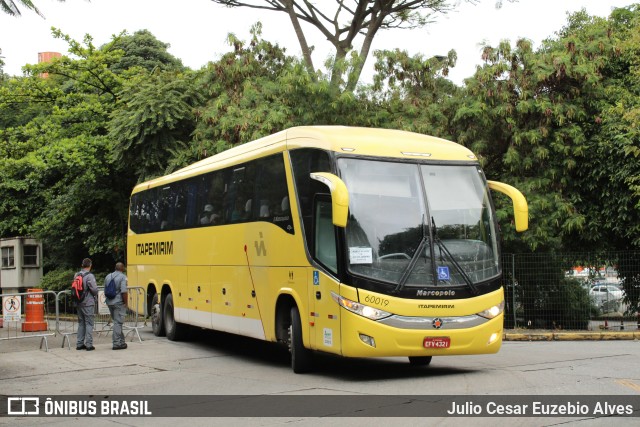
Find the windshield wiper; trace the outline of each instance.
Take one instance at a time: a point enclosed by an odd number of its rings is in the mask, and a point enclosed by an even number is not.
[[[424,219],[424,213],[422,219],[422,238],[409,263],[403,272],[399,280],[397,285],[391,293],[396,293],[400,292],[406,283],[426,246],[429,241],[429,237],[426,231],[426,225]]]
[[[437,235],[436,232],[435,222],[432,216],[432,221],[434,241],[438,246],[446,255],[450,260],[453,265],[457,271],[462,277],[466,284],[471,290],[474,294],[478,295],[478,289],[476,285],[472,281],[467,274],[450,252],[446,246],[442,241]]]

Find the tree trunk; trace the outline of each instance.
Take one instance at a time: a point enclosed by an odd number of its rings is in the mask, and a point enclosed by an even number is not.
[[[301,48],[306,67],[312,81],[316,81],[315,67],[314,67],[311,55],[311,51],[307,43],[304,33],[301,28],[299,20],[295,13],[293,6],[293,0],[286,0],[286,5],[289,16],[293,26]]]

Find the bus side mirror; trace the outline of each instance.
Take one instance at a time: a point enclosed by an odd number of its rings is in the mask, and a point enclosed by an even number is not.
[[[519,190],[512,186],[496,181],[487,181],[490,189],[500,192],[508,196],[512,200],[515,220],[516,231],[521,232],[528,229],[528,205],[526,199]]]
[[[310,173],[310,177],[313,179],[323,183],[329,188],[332,201],[332,221],[335,226],[345,228],[347,223],[348,214],[349,196],[347,188],[343,181],[337,176],[330,173],[318,172],[316,173]]]

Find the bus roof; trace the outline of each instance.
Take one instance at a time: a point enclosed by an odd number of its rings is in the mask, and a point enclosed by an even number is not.
[[[467,148],[451,141],[431,136],[399,130],[372,128],[338,126],[302,126],[291,128],[232,148],[194,163],[169,175],[145,182],[135,187],[134,192],[178,179],[200,174],[199,173],[232,165],[238,161],[291,149],[312,147],[340,153],[372,157],[398,158],[419,160],[476,161],[475,155]]]

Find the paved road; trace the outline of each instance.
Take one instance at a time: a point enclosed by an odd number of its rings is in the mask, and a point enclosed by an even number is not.
[[[346,359],[329,356],[316,357],[317,370],[311,374],[295,375],[289,368],[286,352],[276,345],[215,332],[205,332],[190,342],[178,343],[153,336],[149,329],[142,330],[143,343],[130,342],[126,351],[112,351],[109,336],[96,339],[96,351],[91,352],[62,349],[59,336],[49,340],[51,352],[38,350],[39,340],[33,339],[0,343],[0,387],[3,395],[86,395],[97,396],[120,395],[236,395],[257,394],[280,395],[437,395],[473,396],[488,395],[628,395],[634,399],[636,412],[640,409],[640,341],[565,341],[505,342],[499,354],[491,355],[434,358],[431,366],[424,368],[411,367],[404,359]],[[239,412],[235,418],[191,418],[191,425],[327,425],[366,426],[392,423],[396,425],[431,425],[454,426],[464,422],[471,426],[522,425],[538,425],[579,424],[583,426],[617,425],[638,425],[638,418],[595,418],[588,416],[569,418],[357,418],[313,418],[304,416],[281,418],[246,418]],[[90,420],[94,425],[176,425],[185,421],[171,418],[102,418]],[[87,418],[0,419],[0,423],[79,425],[87,423]]]

